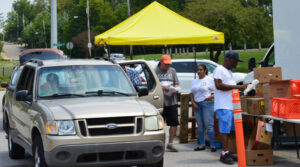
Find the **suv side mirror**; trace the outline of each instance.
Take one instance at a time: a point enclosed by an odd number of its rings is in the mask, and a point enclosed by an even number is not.
[[[6,82],[1,82],[1,87],[6,88],[8,87],[8,83]]]
[[[16,100],[19,101],[32,101],[32,96],[30,95],[28,95],[28,90],[19,90],[21,91],[17,91],[16,94]]]
[[[248,68],[251,72],[252,71],[254,70],[252,69],[256,67],[256,61],[254,57],[253,57],[249,59],[248,64]]]
[[[143,86],[136,86],[136,91],[137,89],[138,95],[139,97],[143,96],[147,96],[149,92],[147,87]]]

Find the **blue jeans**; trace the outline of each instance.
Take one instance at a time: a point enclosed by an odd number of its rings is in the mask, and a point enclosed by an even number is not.
[[[196,102],[196,103],[198,106],[198,110],[194,110],[194,113],[198,127],[198,141],[200,145],[201,146],[205,146],[205,130],[207,130],[208,138],[209,136],[210,147],[215,147],[215,143],[214,124],[214,105],[213,101],[208,102],[204,101],[200,102]]]

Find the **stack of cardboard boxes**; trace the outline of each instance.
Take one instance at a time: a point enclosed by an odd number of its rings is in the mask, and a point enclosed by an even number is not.
[[[250,114],[263,115],[270,115],[272,110],[272,97],[284,97],[289,95],[284,94],[288,88],[286,88],[286,82],[281,82],[282,76],[280,67],[268,67],[264,68],[254,68],[254,78],[259,80],[259,83],[256,88],[256,96],[241,96],[241,105],[242,111]],[[246,130],[245,133],[246,155],[247,165],[269,165],[273,164],[273,151],[270,147],[272,135],[272,128],[267,123],[260,121],[257,122],[251,121],[244,122],[244,117],[243,115],[244,128],[248,129],[253,128],[252,132]]]
[[[272,165],[273,163],[273,151],[270,146],[271,142],[272,133],[269,124],[266,123],[262,121],[258,121],[257,125],[256,130],[253,131],[248,141],[248,143],[246,149],[246,162],[248,166],[255,165],[253,166],[262,165]]]
[[[262,68],[255,68],[254,71],[254,78],[259,80],[259,83],[256,88],[256,96],[254,97],[244,97],[240,100],[244,101],[242,103],[242,111],[252,114],[265,115],[270,115],[272,110],[272,98],[277,97],[288,97],[289,95],[289,83],[286,81],[281,81],[282,77],[281,68],[279,67],[266,67]]]

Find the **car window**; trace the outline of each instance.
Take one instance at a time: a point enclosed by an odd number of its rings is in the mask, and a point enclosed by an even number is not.
[[[38,78],[38,96],[41,97],[50,96],[54,94],[85,94],[88,92],[107,91],[111,91],[120,92],[128,94],[135,94],[135,91],[126,77],[124,73],[121,68],[117,66],[99,65],[76,65],[74,66],[69,66],[47,67],[43,68],[39,71]]]
[[[26,90],[28,90],[28,95],[32,95],[33,91],[34,80],[35,70],[30,68],[28,72],[26,83]]]
[[[63,59],[63,56],[60,55],[54,52],[48,52],[45,51],[41,52],[35,52],[27,54],[24,55],[20,57],[20,64],[22,64],[30,60],[31,59],[49,60],[52,59]]]
[[[17,89],[16,88],[17,91],[21,90],[25,90],[26,88],[26,78],[28,74],[29,69],[30,68],[26,67],[23,69],[18,82]]]
[[[137,63],[133,64],[129,64],[125,66],[128,68],[131,68],[137,71],[139,75],[139,80],[140,78],[141,84],[139,85],[145,86],[147,87],[149,91],[150,91],[155,88],[155,83],[156,85],[155,79],[153,75],[147,65],[143,63]]]
[[[203,62],[197,62],[197,66],[202,64],[206,66],[208,70],[209,75],[211,72],[212,74],[214,70],[217,66],[211,63]]]
[[[18,80],[20,76],[22,70],[23,69],[19,68],[12,74],[10,82],[11,87],[12,86],[16,86]]]
[[[32,95],[34,80],[35,70],[29,67],[25,67],[22,71],[17,87],[17,91],[22,90],[28,90],[28,94],[31,95]]]
[[[195,71],[194,72],[195,68],[195,63],[193,62],[172,62],[171,67],[172,67],[177,71],[175,72],[184,73],[194,73]]]

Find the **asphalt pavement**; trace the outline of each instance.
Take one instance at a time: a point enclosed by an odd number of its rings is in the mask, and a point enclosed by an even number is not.
[[[3,50],[4,50],[5,55],[13,59],[14,60],[19,60],[19,55],[24,49],[25,48],[20,45],[7,42],[4,42]]]

